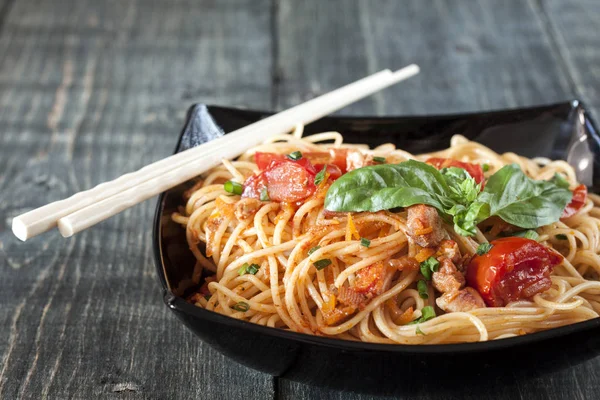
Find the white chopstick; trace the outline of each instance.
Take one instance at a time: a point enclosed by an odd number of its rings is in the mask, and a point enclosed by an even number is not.
[[[54,202],[21,215],[13,219],[12,225],[13,233],[22,241],[44,232],[56,226],[59,219],[90,205],[142,183],[147,180],[185,165],[198,158],[198,151],[202,152],[207,148],[217,152],[222,142],[217,139],[197,148],[193,148],[150,164],[135,172],[123,175],[113,181],[102,183],[91,189],[76,194],[66,199]],[[362,90],[362,86],[384,79],[388,79],[393,75],[389,69],[377,73],[294,107],[231,133],[227,136],[233,138],[263,128],[270,124],[282,123],[281,129],[277,134],[284,133],[290,129],[286,119],[297,121],[302,121],[293,116],[305,110],[309,110],[325,103],[334,101],[337,97],[350,90]]]
[[[20,240],[25,240],[58,225],[62,235],[68,237],[121,211],[194,177],[219,164],[223,158],[232,158],[271,136],[288,132],[298,123],[309,123],[388,86],[415,75],[419,70],[418,66],[412,65],[393,73],[385,70],[277,114],[202,145],[171,156],[147,166],[135,172],[124,175],[112,181],[101,184],[91,189],[31,211],[13,219],[13,232]]]

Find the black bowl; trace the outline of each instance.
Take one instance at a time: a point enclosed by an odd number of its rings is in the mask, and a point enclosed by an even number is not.
[[[433,382],[432,389],[458,385],[485,385],[487,381],[511,373],[518,367],[519,374],[534,375],[584,361],[600,353],[600,318],[529,335],[487,342],[444,345],[396,345],[361,343],[313,336],[265,327],[227,317],[189,304],[183,298],[190,287],[194,259],[188,248],[183,229],[171,221],[171,214],[182,202],[182,191],[190,185],[183,184],[160,195],[154,223],[154,248],[157,268],[167,306],[201,339],[221,352],[242,364],[273,375],[311,384],[368,392],[387,393],[410,392]],[[572,102],[532,108],[469,114],[419,117],[327,117],[306,126],[306,134],[334,130],[343,133],[347,142],[366,143],[373,146],[388,142],[414,153],[426,152],[446,148],[452,135],[458,133],[484,144],[499,152],[512,151],[529,157],[540,156],[566,160],[581,167],[578,176],[596,192],[600,185],[600,140],[597,130],[581,102]],[[200,144],[265,117],[269,113],[195,104],[188,112],[186,124],[179,138],[176,152]]]

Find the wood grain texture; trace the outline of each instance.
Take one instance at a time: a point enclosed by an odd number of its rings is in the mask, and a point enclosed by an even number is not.
[[[520,0],[501,1],[479,0],[408,2],[385,0],[346,2],[342,0],[324,2],[281,0],[279,19],[279,69],[282,79],[278,93],[278,106],[283,107],[326,91],[346,81],[387,67],[396,68],[416,61],[423,69],[418,77],[398,85],[343,111],[353,113],[408,114],[448,113],[521,106],[561,101],[574,96],[566,78],[559,67],[539,17],[532,5]]]
[[[549,29],[555,39],[556,45],[563,59],[563,63],[578,93],[594,110],[597,117],[600,110],[600,50],[596,34],[600,29],[600,2],[593,0],[567,1],[555,0],[539,0],[538,4],[541,14],[547,19]]]
[[[195,398],[272,398],[273,378],[237,365],[201,343],[164,307],[153,266],[150,231],[155,202],[147,202],[71,240],[62,240],[56,231],[26,243],[19,243],[8,229],[11,217],[166,156],[173,150],[187,107],[197,101],[270,107],[271,78],[270,1],[106,1],[63,0],[54,2],[18,1],[10,8],[0,38],[0,305],[0,399],[36,398],[126,398],[137,399]]]

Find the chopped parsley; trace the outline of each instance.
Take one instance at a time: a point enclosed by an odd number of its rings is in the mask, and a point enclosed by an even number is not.
[[[365,238],[361,238],[360,242],[362,246],[367,247],[367,249],[370,245],[371,241]]]

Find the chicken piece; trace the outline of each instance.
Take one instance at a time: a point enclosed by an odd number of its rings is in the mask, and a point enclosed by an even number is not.
[[[466,281],[464,276],[457,268],[450,258],[440,258],[440,269],[432,274],[432,282],[434,287],[441,293],[448,293],[457,291],[463,287],[464,287]]]
[[[247,220],[253,217],[256,212],[260,209],[263,203],[257,199],[253,198],[243,198],[235,204],[235,208],[234,212],[237,219],[241,221]]]
[[[437,306],[446,312],[463,312],[486,307],[485,303],[477,291],[471,287],[467,287],[458,291],[454,291],[446,293],[436,299]]]
[[[336,324],[342,321],[356,312],[356,308],[352,307],[341,307],[337,308],[333,308],[332,310],[322,311],[323,319],[326,326],[331,326]]]
[[[442,226],[442,222],[436,209],[430,206],[420,204],[418,205],[414,205],[408,208],[407,224],[408,230],[407,234],[416,244],[422,247],[437,247],[445,237],[446,234]]]
[[[365,296],[361,294],[346,286],[342,286],[339,290],[337,300],[342,304],[346,306],[354,307],[356,308],[363,309],[366,301],[367,300]]]
[[[379,262],[361,269],[356,274],[353,290],[358,293],[367,295],[368,297],[380,295],[383,291],[384,279],[387,272],[387,266],[382,263],[384,262]]]
[[[373,156],[369,154],[364,154],[359,150],[348,150],[346,157],[346,171],[351,171],[355,169],[367,166],[374,165],[379,164],[373,160]]]
[[[400,271],[415,271],[419,270],[419,262],[413,257],[405,256],[395,259],[390,259],[387,264],[392,268],[396,269]]]
[[[455,241],[451,240],[442,240],[438,249],[437,254],[438,257],[444,257],[450,259],[456,266],[460,262],[462,258],[458,245]]]

